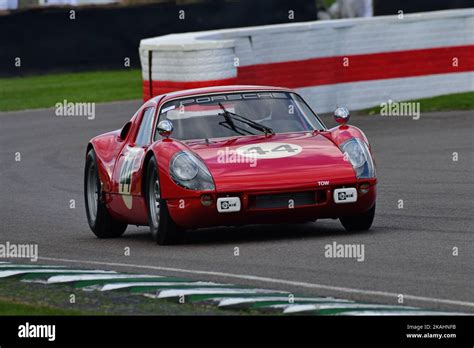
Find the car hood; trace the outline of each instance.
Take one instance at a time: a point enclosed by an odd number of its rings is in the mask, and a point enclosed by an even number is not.
[[[277,134],[273,136],[249,136],[215,140],[208,143],[201,141],[195,142],[189,141],[185,144],[204,161],[213,176],[217,192],[266,191],[288,189],[311,188],[345,184],[356,181],[354,171],[349,161],[345,160],[341,151],[333,142],[320,133],[316,132],[291,133]]]

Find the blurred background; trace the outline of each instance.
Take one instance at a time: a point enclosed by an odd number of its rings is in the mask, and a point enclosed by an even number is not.
[[[311,21],[325,19],[367,16],[393,15],[402,9],[406,13],[468,7],[473,5],[472,0],[396,0],[392,1],[372,0],[302,0],[295,1],[279,0],[264,0],[183,0],[171,1],[149,0],[0,0],[0,77],[9,77],[66,72],[123,69],[124,60],[128,58],[128,68],[140,68],[138,53],[139,41],[143,38],[183,32],[295,22]],[[21,68],[15,63],[17,58],[21,58]],[[289,16],[289,11],[293,11],[294,16]]]

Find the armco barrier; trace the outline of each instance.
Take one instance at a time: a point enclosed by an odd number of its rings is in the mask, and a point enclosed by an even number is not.
[[[352,109],[369,107],[391,99],[398,101],[474,90],[474,9],[463,9],[405,15],[401,18],[394,16],[299,23],[176,34],[141,40],[139,49],[143,76],[143,99],[175,90],[229,84],[250,84],[284,86],[297,89],[320,112],[329,112],[342,103]]]

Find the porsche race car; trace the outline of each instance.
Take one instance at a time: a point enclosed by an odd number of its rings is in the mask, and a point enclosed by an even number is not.
[[[171,244],[181,240],[185,230],[216,226],[233,226],[249,224],[310,222],[325,218],[339,219],[347,231],[370,229],[374,218],[376,198],[376,178],[375,165],[368,140],[361,130],[348,124],[349,112],[345,107],[336,109],[334,117],[340,126],[328,129],[300,95],[290,89],[255,86],[221,86],[181,91],[157,96],[145,102],[122,128],[93,138],[87,145],[85,164],[84,189],[87,220],[92,231],[99,238],[121,237],[129,224],[149,226],[152,236],[158,244]]]

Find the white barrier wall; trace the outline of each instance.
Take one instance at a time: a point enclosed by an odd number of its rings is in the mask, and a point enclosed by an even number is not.
[[[250,84],[283,86],[293,88],[302,94],[318,112],[332,111],[336,106],[345,105],[352,109],[359,109],[379,104],[390,99],[398,101],[474,90],[474,9],[464,9],[413,14],[365,18],[310,22],[177,34],[141,40],[140,53],[143,76],[143,99],[172,91],[196,87],[235,84]]]

